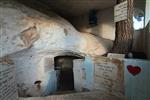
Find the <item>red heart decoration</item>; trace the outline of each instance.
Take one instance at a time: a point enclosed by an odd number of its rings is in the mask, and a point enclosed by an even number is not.
[[[128,65],[127,68],[129,72],[130,73],[134,76],[140,73],[141,72],[141,68],[137,66]]]

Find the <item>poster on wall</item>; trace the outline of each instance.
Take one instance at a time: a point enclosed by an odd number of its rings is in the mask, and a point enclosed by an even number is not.
[[[124,63],[125,69],[125,82],[126,90],[125,92],[127,99],[132,100],[150,100],[150,61],[146,60],[132,59],[125,59]]]
[[[12,62],[9,58],[5,57],[4,59],[0,59],[0,100],[18,100],[17,87],[16,87],[15,72],[15,67],[14,67]]]
[[[101,90],[115,95],[118,96],[122,97],[124,94],[124,71],[123,62],[120,60],[107,58],[99,57],[94,59],[94,88],[97,90]]]

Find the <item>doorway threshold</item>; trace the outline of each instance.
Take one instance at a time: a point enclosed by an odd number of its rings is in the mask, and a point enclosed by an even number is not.
[[[88,92],[74,93],[68,94],[58,95],[54,95],[43,97],[38,97],[24,98],[19,98],[19,100],[124,100],[124,97],[118,97],[111,94],[105,93],[107,92],[97,91],[91,91],[93,92]]]

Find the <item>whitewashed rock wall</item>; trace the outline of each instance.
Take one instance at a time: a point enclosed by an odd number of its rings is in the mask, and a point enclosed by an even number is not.
[[[2,54],[1,57],[15,52],[23,50],[23,49],[31,47],[35,49],[39,52],[40,51],[42,52],[50,50],[74,50],[93,55],[100,55],[106,53],[111,46],[110,44],[107,44],[111,41],[107,41],[102,39],[97,38],[94,36],[90,34],[86,33],[81,33],[77,31],[76,30],[71,24],[62,18],[52,13],[52,16],[47,16],[36,11],[28,8],[19,4],[13,3],[14,4],[1,3],[1,20],[1,43],[0,45],[2,50]]]
[[[98,38],[88,33],[82,33],[77,31],[69,22],[62,18],[51,12],[51,16],[47,16],[39,12],[24,6],[24,5],[18,3],[11,0],[0,0],[0,25],[1,23],[0,32],[0,52],[1,50],[0,58],[4,58],[6,55],[11,59],[15,66],[17,70],[16,76],[17,80],[19,93],[21,96],[25,96],[29,95],[32,96],[36,96],[47,95],[56,90],[56,73],[54,70],[54,61],[53,57],[60,55],[65,54],[69,52],[86,55],[95,56],[104,54],[112,47],[112,42],[107,40]],[[40,90],[35,93],[34,84],[33,83],[38,80],[42,81]]]

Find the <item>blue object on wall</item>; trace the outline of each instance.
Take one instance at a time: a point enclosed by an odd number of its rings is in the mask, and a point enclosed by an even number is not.
[[[92,26],[92,27],[97,25],[97,11],[95,10],[91,10],[89,14],[89,25]]]

